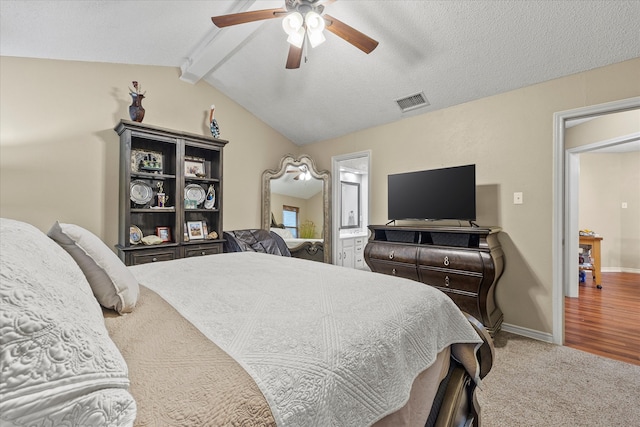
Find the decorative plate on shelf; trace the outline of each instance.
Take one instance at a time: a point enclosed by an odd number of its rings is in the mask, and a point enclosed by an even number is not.
[[[184,192],[184,199],[187,201],[194,201],[198,204],[202,203],[206,197],[206,193],[204,189],[200,185],[196,184],[190,184],[185,187]]]
[[[153,190],[150,185],[143,181],[139,180],[135,180],[130,182],[130,199],[135,203],[140,205],[144,205],[150,201],[153,197]]]
[[[137,226],[133,225],[131,226],[130,227],[130,243],[135,245],[136,244],[140,243],[142,241],[143,235],[142,231]]]

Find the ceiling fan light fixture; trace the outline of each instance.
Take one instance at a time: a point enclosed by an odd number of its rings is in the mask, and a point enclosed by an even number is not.
[[[284,17],[282,23],[283,29],[288,35],[287,41],[294,46],[298,48],[302,46],[304,39],[305,35],[304,20],[303,16],[298,12],[293,12]]]
[[[325,28],[325,22],[323,18],[316,12],[311,11],[306,14],[304,18],[306,26],[309,32],[322,32]]]
[[[292,45],[298,48],[301,48],[304,41],[305,35],[305,29],[302,27],[296,31],[291,33],[287,39],[287,43],[288,42]]]
[[[314,48],[323,43],[326,39],[323,33],[324,32],[314,32],[308,31],[308,36],[309,42],[312,48]]]
[[[326,39],[323,33],[325,27],[325,23],[324,19],[317,12],[311,11],[306,14],[304,18],[308,36],[311,47],[314,48],[323,43]]]
[[[284,31],[289,35],[299,31],[302,27],[304,22],[302,15],[298,12],[292,12],[283,18],[282,24]]]

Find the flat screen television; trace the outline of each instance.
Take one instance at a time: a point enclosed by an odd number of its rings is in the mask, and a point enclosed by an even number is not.
[[[462,220],[470,222],[476,220],[476,201],[475,164],[468,165],[388,175],[388,217],[389,221],[400,220]]]

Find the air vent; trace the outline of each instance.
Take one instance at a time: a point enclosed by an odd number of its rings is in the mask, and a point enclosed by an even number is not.
[[[415,94],[402,98],[396,100],[396,102],[402,111],[403,112],[407,112],[412,110],[430,105],[423,92]]]

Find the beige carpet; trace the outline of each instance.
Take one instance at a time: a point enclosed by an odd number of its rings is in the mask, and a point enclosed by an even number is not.
[[[483,381],[483,386],[478,395],[482,410],[482,422],[484,427],[545,426],[640,426],[640,366],[604,358],[567,347],[550,344],[501,331],[495,336],[496,358],[492,371]]]

